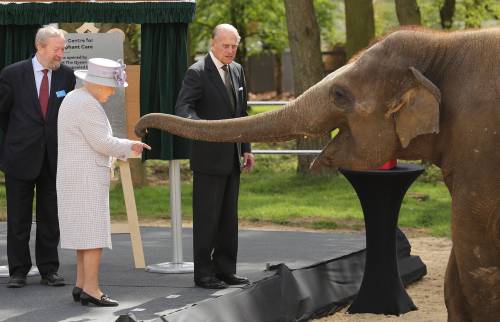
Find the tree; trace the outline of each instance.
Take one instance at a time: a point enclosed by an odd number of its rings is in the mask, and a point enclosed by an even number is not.
[[[346,32],[346,45],[347,57],[350,57],[358,51],[368,46],[369,42],[374,36],[375,31],[374,14],[372,0],[345,0]]]
[[[343,4],[342,2],[327,0],[314,0],[315,15],[320,29],[320,32],[322,49],[330,49],[345,41],[345,24],[344,20],[345,14]]]
[[[315,11],[312,0],[285,0],[285,10],[289,44],[291,53],[291,57],[293,68],[295,96],[298,96],[306,90],[321,80],[324,76],[324,70],[322,62],[320,40],[320,34],[319,27],[316,20]],[[297,140],[297,149],[301,150],[306,149],[321,149],[330,141],[330,134],[323,137],[317,138],[302,138]],[[309,167],[315,156],[299,156],[297,171],[301,173],[309,173]]]
[[[395,0],[396,10],[397,15],[398,19],[400,25],[421,25],[421,19],[420,10],[416,1],[417,0]]]
[[[463,4],[465,8],[465,28],[476,28],[481,27],[482,22],[488,17],[492,15],[490,8],[494,6],[497,0],[463,0]]]
[[[453,23],[453,18],[455,11],[455,0],[444,0],[443,4],[440,9],[440,13],[441,25],[443,29],[449,29],[452,27]]]
[[[276,95],[282,95],[282,80],[283,76],[282,71],[282,56],[283,52],[288,46],[288,42],[287,33],[285,28],[286,24],[285,20],[284,3],[280,0],[274,0],[272,1],[268,1],[266,6],[264,8],[266,17],[264,17],[264,21],[260,22],[260,26],[255,38],[256,42],[260,44],[256,49],[255,45],[250,55],[264,52],[272,55],[274,62],[274,69],[273,73],[274,75]]]
[[[419,6],[422,13],[422,24],[428,27],[436,29],[440,28],[447,29],[455,29],[474,28],[498,25],[500,13],[500,2],[497,0],[441,0],[437,1],[423,0],[418,0]]]

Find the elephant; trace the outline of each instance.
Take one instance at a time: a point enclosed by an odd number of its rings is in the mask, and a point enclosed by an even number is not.
[[[442,32],[425,29],[403,29],[390,33],[350,60],[348,64],[328,75],[282,109],[232,120],[191,120],[156,112],[145,115],[136,124],[136,134],[142,137],[151,127],[196,140],[228,142],[262,142],[291,140],[299,137],[323,135],[338,128],[338,132],[312,163],[311,168],[340,167],[358,170],[373,169],[392,159],[413,160],[427,160],[441,169],[444,181],[451,195],[451,230],[452,248],[445,276],[444,289],[448,320],[452,322],[490,322],[500,318],[500,172],[495,170],[500,164],[500,27],[486,29]]]

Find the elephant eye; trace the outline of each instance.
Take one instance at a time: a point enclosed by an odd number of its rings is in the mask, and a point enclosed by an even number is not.
[[[345,108],[349,107],[352,103],[352,98],[349,92],[341,87],[337,86],[334,86],[331,91],[331,95],[333,99],[336,106]]]

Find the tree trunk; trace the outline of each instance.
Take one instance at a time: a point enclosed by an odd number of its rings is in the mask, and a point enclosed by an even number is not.
[[[441,25],[443,29],[449,29],[452,27],[453,23],[453,18],[455,10],[455,5],[456,1],[454,0],[444,0],[444,2],[440,10]]]
[[[283,90],[282,89],[282,81],[283,77],[282,72],[282,54],[280,53],[275,53],[273,54],[274,62],[273,66],[274,68],[274,76],[275,86],[276,96],[278,96],[282,95]]]
[[[398,19],[400,25],[421,25],[421,17],[420,10],[416,1],[417,0],[395,0],[396,10],[397,15]]]
[[[284,0],[289,42],[293,69],[295,93],[296,97],[303,93],[304,91],[321,80],[324,76],[324,69],[321,56],[320,33],[319,27],[316,18],[312,0]],[[305,138],[297,140],[297,149],[301,150],[306,149],[321,150],[329,141],[331,136],[327,136],[313,139]],[[300,173],[310,173],[309,167],[315,156],[299,156],[297,170]],[[325,174],[332,171],[325,170]]]
[[[374,14],[372,0],[345,0],[346,31],[346,50],[348,59],[358,51],[368,46],[369,42],[374,36],[375,25],[374,24]]]

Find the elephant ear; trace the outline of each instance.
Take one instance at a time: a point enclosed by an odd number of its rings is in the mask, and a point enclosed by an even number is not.
[[[386,114],[387,117],[394,115],[396,131],[403,149],[407,147],[412,139],[422,134],[439,133],[439,107],[441,99],[441,94],[439,89],[419,71],[413,67],[410,67],[410,86],[391,107]]]

